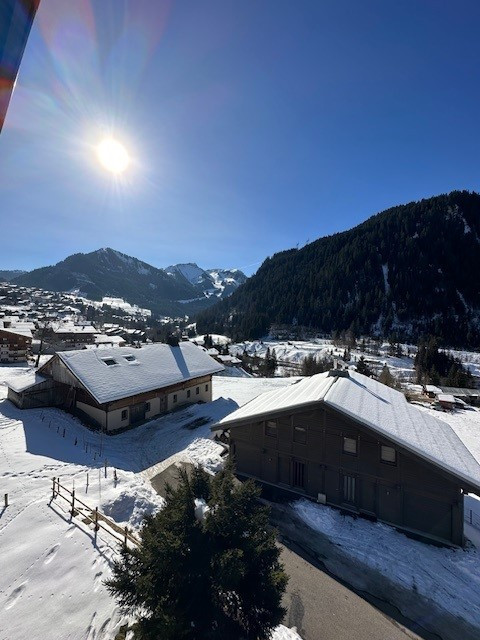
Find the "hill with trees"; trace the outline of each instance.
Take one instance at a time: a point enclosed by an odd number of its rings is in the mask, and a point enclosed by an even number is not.
[[[477,275],[480,271],[480,195],[474,192],[456,191],[451,193],[391,208],[370,218],[353,229],[316,240],[302,248],[284,251],[267,258],[255,275],[250,278],[227,299],[199,313],[197,320],[198,331],[227,334],[235,340],[254,339],[266,335],[271,324],[300,325],[326,333],[351,330],[355,335],[366,334],[385,336],[394,334],[404,340],[416,340],[422,335],[435,335],[448,345],[475,346],[480,338],[480,283]]]

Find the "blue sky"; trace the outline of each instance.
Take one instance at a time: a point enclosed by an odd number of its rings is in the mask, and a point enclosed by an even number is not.
[[[251,274],[267,255],[350,227],[387,207],[459,188],[479,190],[480,5],[477,1],[395,0],[186,0],[167,2],[160,0],[42,0],[24,57],[0,144],[1,245],[0,268],[32,268],[54,263],[72,253],[110,246],[158,266],[191,261],[204,267],[237,266]],[[119,179],[106,172],[97,161],[95,147],[107,135],[114,135],[126,146],[134,161]]]

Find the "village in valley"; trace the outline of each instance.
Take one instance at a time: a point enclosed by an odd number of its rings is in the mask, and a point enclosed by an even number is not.
[[[281,541],[292,538],[306,553],[325,556],[325,566],[353,588],[364,591],[366,575],[370,597],[385,597],[385,584],[390,586],[389,602],[408,620],[415,608],[433,616],[426,629],[447,638],[474,638],[479,631],[478,579],[480,564],[480,392],[478,388],[480,353],[450,352],[470,375],[470,388],[419,383],[416,366],[417,347],[365,336],[315,336],[300,327],[274,327],[263,340],[237,343],[219,334],[196,335],[189,317],[152,319],[152,314],[120,300],[90,301],[77,294],[62,294],[3,283],[0,287],[0,393],[3,508],[0,533],[3,549],[13,553],[0,578],[4,604],[3,622],[10,640],[25,637],[25,620],[33,600],[42,605],[45,623],[35,622],[43,637],[49,637],[49,620],[55,617],[60,637],[112,637],[126,622],[103,585],[119,544],[137,544],[144,518],[162,509],[167,484],[175,483],[178,472],[200,466],[213,476],[233,458],[238,479],[253,478],[262,487]],[[297,615],[285,597],[289,617],[271,638],[299,638],[312,624]],[[50,591],[44,589],[47,574],[55,578]],[[20,535],[26,552],[16,552]],[[412,623],[412,633],[426,631]],[[160,342],[159,327],[168,328]]]

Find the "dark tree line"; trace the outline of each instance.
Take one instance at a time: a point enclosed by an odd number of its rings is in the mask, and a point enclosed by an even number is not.
[[[393,208],[373,217],[351,230],[320,239],[302,248],[285,251],[266,259],[256,274],[228,298],[199,314],[197,320],[198,331],[228,334],[236,341],[259,338],[266,334],[271,325],[301,325],[322,333],[349,332],[354,336],[376,333],[386,338],[395,333],[398,341],[417,341],[421,335],[436,335],[449,345],[476,346],[480,340],[479,322],[480,292],[477,275],[480,271],[480,195],[464,191],[455,192]]]
[[[462,366],[460,361],[447,352],[439,349],[439,344],[437,339],[432,336],[420,342],[415,360],[415,364],[417,383],[422,384],[440,384],[445,386],[458,387],[473,387],[473,378],[470,372]]]

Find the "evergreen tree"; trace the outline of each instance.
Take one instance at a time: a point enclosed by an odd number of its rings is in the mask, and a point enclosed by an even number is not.
[[[365,360],[364,355],[360,356],[360,357],[356,366],[356,369],[358,373],[368,376],[372,376],[372,373]]]
[[[191,478],[182,472],[176,489],[167,488],[165,507],[156,515],[147,518],[141,533],[141,545],[136,549],[123,548],[120,560],[114,561],[113,578],[106,583],[109,591],[116,599],[124,612],[137,618],[133,628],[135,640],[223,640],[227,638],[234,640],[267,640],[284,615],[281,599],[286,587],[287,578],[279,561],[279,549],[275,542],[275,536],[268,523],[269,510],[258,503],[259,491],[251,480],[241,484],[234,483],[232,469],[229,465],[213,479],[199,468],[194,471]],[[195,498],[203,499],[208,508],[202,517],[195,505]]]

